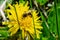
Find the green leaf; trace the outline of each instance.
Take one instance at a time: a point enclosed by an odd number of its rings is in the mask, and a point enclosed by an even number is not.
[[[48,38],[47,37],[43,37],[42,40],[48,40]]]
[[[22,3],[23,1],[24,0],[19,0],[19,3]]]
[[[60,7],[60,5],[57,4],[60,4],[58,1],[60,0],[55,0],[54,3],[55,12],[56,16],[56,27],[58,36],[58,40],[60,40],[60,8],[58,8],[59,5]]]
[[[50,40],[57,40],[53,37],[51,36],[47,39]]]
[[[36,0],[39,4],[40,2],[40,5],[44,5],[48,0]]]
[[[8,27],[0,27],[0,30],[8,30]]]
[[[0,30],[0,39],[6,39],[9,35],[8,31],[2,30]]]
[[[57,34],[56,23],[56,13],[55,15],[54,11],[55,13],[54,8],[53,6],[49,12],[49,15],[47,20],[49,27],[50,31],[54,33],[55,34]]]

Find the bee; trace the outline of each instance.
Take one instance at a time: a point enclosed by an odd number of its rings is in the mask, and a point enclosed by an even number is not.
[[[26,12],[22,15],[23,17],[24,18],[28,16],[32,17],[31,11],[27,11],[29,12]]]

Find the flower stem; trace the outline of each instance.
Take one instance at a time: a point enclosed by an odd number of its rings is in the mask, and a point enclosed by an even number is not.
[[[59,31],[58,20],[58,15],[57,4],[57,0],[55,0],[54,3],[55,12],[56,16],[56,28],[57,28],[58,40],[60,39],[59,36]]]

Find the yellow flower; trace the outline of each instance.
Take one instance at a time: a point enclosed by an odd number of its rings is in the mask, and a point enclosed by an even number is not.
[[[34,39],[35,32],[36,30],[36,35],[38,39],[39,37],[39,36],[41,32],[42,31],[38,31],[42,29],[41,22],[39,19],[41,18],[37,16],[39,14],[35,11],[37,10],[29,10],[28,1],[26,4],[22,3],[18,4],[18,3],[13,6],[9,4],[10,9],[5,10],[7,13],[7,17],[9,18],[9,22],[7,23],[9,28],[10,28],[9,31],[10,32],[12,33],[9,35],[12,35],[16,33],[19,29],[22,30],[22,36],[24,37],[28,34],[30,34]],[[5,23],[4,22],[4,24],[5,24]],[[35,28],[35,29],[34,30],[34,28]]]

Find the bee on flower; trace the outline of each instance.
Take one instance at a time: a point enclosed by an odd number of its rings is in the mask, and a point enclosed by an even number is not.
[[[35,34],[36,33],[36,37],[39,38],[41,37],[39,35],[43,32],[39,31],[44,27],[41,26],[41,22],[40,19],[39,21],[40,17],[38,17],[38,12],[37,14],[36,10],[30,10],[28,5],[28,1],[25,5],[25,3],[19,3],[21,4],[15,3],[17,4],[11,5],[9,4],[10,9],[6,9],[5,11],[7,14],[8,19],[9,17],[9,22],[3,22],[3,24],[8,24],[9,30],[7,31],[9,31],[11,36],[17,33],[18,30],[21,30],[22,32],[22,37],[26,37],[27,35],[27,34],[31,36],[33,39]],[[34,30],[34,28],[35,28],[35,29]],[[35,31],[36,31],[36,32],[35,32]]]

